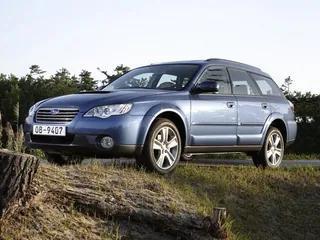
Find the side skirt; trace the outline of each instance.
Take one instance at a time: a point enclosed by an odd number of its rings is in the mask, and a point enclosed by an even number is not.
[[[247,152],[260,151],[262,147],[262,145],[236,145],[232,146],[186,146],[184,149],[184,153],[206,153],[225,152]]]

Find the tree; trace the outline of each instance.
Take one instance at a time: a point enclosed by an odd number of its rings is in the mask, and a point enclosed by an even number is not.
[[[92,77],[91,76],[91,72],[85,70],[81,70],[83,71],[79,74],[80,80],[80,90],[90,91],[94,90],[96,83]]]
[[[291,78],[291,76],[288,76],[284,81],[284,83],[283,83],[281,88],[285,95],[289,95],[291,93],[290,90],[290,86],[292,85],[293,81]]]
[[[98,69],[100,72],[106,76],[106,80],[105,78],[102,82],[105,86],[109,84],[126,73],[130,71],[130,67],[126,66],[125,67],[123,64],[119,65],[114,69],[114,73],[111,75],[110,76],[106,70],[101,70],[99,67]]]
[[[3,144],[2,145],[2,140],[3,134],[2,136],[3,132],[2,117],[1,111],[0,113],[0,148],[1,148]]]
[[[32,76],[36,75],[40,76],[38,75],[42,75],[46,72],[42,70],[41,69],[39,65],[31,65],[29,69],[30,71],[29,75]]]

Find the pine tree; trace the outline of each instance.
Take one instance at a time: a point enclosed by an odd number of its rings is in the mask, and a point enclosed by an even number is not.
[[[0,111],[0,148],[1,148],[3,144],[2,144],[3,130],[2,119],[2,115]]]
[[[96,83],[92,77],[91,76],[91,72],[85,70],[81,70],[83,71],[79,74],[80,80],[80,90],[85,91],[90,91],[94,90]]]

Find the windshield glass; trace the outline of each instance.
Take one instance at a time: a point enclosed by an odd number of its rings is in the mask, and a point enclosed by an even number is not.
[[[106,91],[110,91],[118,89],[131,89],[135,88],[154,89],[177,90],[182,90],[194,77],[200,67],[199,65],[191,64],[172,64],[170,65],[158,65],[139,68],[131,71],[117,79],[111,83],[102,90]]]

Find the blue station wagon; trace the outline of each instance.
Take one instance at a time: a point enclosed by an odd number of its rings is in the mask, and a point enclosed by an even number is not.
[[[112,157],[136,157],[137,165],[164,174],[171,172],[182,158],[192,154],[222,152],[244,152],[251,156],[256,166],[275,168],[279,166],[283,158],[285,148],[295,140],[297,129],[293,106],[286,98],[270,76],[256,67],[232,61],[220,59],[209,59],[197,61],[186,61],[158,64],[141,67],[132,70],[98,91],[80,93],[43,100],[31,107],[25,123],[26,143],[31,148],[38,148],[45,151],[49,161],[59,164],[70,163],[77,156]]]

